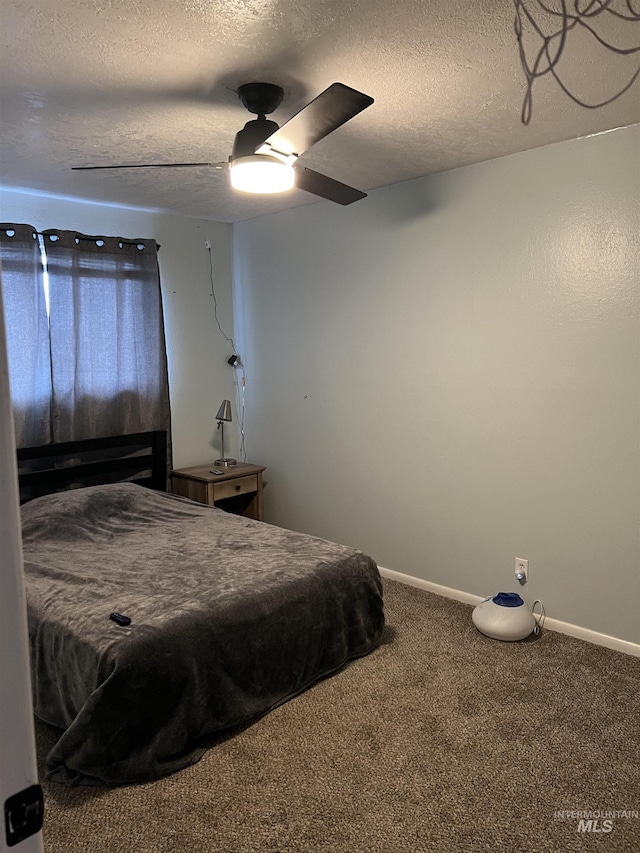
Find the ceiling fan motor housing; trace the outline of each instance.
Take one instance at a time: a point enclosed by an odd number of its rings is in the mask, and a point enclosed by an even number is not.
[[[245,156],[254,155],[257,147],[261,145],[270,135],[279,129],[279,126],[274,122],[263,117],[247,122],[242,130],[237,133],[235,137],[231,158],[232,161],[240,157]]]

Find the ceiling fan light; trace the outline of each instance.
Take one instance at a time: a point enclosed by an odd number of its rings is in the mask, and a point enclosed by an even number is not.
[[[293,167],[272,156],[256,154],[238,157],[231,162],[230,177],[232,187],[239,191],[257,194],[268,194],[286,192],[294,187],[295,173]]]

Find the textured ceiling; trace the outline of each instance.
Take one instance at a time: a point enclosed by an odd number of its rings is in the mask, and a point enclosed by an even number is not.
[[[0,181],[1,185],[230,222],[319,200],[299,189],[280,197],[252,197],[231,191],[226,173],[207,168],[72,172],[71,166],[145,162],[221,161],[228,159],[235,134],[250,118],[234,92],[243,82],[275,82],[285,89],[285,101],[271,117],[280,124],[336,80],[371,95],[376,103],[305,153],[300,162],[363,191],[640,121],[640,79],[615,103],[594,111],[575,105],[548,74],[533,88],[533,116],[527,127],[519,119],[526,86],[514,33],[514,0],[185,0],[2,0],[0,7]],[[559,70],[576,94],[589,103],[604,100],[623,86],[637,66],[637,57],[613,56],[578,26],[570,33]],[[605,34],[625,48],[637,44],[639,25],[613,18]],[[540,43],[529,36],[531,50]]]

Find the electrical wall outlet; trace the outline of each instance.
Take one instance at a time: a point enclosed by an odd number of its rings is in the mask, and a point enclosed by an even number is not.
[[[515,557],[515,576],[518,581],[523,585],[528,582],[528,559],[524,559]]]

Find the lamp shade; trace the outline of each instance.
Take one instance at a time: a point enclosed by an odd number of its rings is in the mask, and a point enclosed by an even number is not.
[[[249,155],[238,157],[231,162],[230,177],[233,188],[245,192],[263,194],[267,194],[284,192],[293,188],[295,180],[295,173],[293,167],[274,157],[266,155]]]
[[[225,399],[220,406],[216,415],[216,420],[221,421],[232,422],[232,413],[231,404],[229,400]]]

